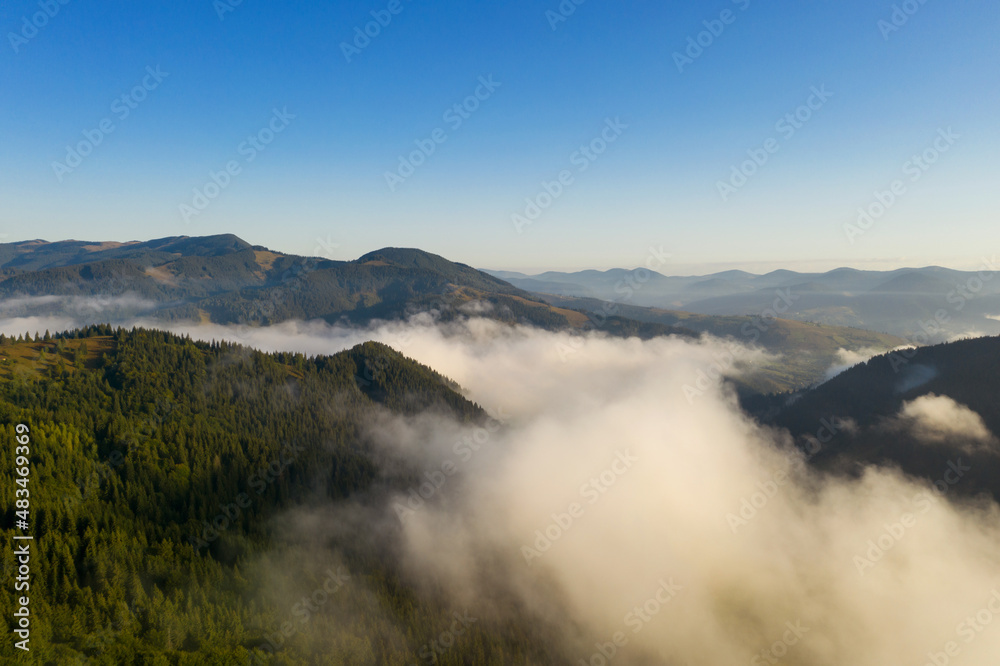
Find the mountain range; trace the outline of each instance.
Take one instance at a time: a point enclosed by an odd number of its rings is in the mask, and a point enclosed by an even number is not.
[[[283,254],[228,234],[208,237],[173,237],[141,242],[35,241],[0,244],[0,316],[5,318],[71,315],[75,324],[126,323],[138,317],[151,321],[263,326],[290,320],[322,320],[331,324],[362,326],[377,320],[397,320],[423,311],[443,320],[475,314],[511,324],[522,323],[550,330],[582,331],[599,330],[611,335],[647,338],[664,335],[695,336],[705,333],[759,346],[779,359],[766,360],[743,378],[746,386],[758,391],[777,391],[804,387],[821,379],[842,353],[878,353],[906,343],[904,338],[845,326],[801,322],[766,306],[747,315],[733,313],[748,310],[734,304],[730,313],[706,315],[637,306],[659,283],[691,279],[654,277],[635,290],[634,302],[618,303],[587,297],[556,297],[524,290],[539,284],[506,274],[496,276],[418,249],[382,248],[350,262]],[[592,284],[628,278],[624,271],[605,273],[585,272]],[[748,282],[750,275],[733,272],[730,279]],[[781,300],[772,291],[768,305]],[[747,299],[766,297],[748,292]]]
[[[250,244],[231,234],[199,238],[177,237],[130,243],[67,241],[58,242],[32,241],[0,245],[0,293],[4,315],[59,313],[79,301],[83,307],[124,318],[145,314],[163,320],[185,320],[227,324],[268,325],[291,319],[321,319],[331,323],[364,324],[376,319],[396,319],[419,311],[432,310],[445,319],[469,311],[507,322],[524,322],[547,329],[583,327],[588,318],[582,313],[555,307],[493,276],[420,250],[384,248],[349,262],[284,254]],[[647,335],[690,332],[647,325]]]
[[[548,272],[531,276],[509,271],[487,271],[526,291],[550,295],[549,301],[569,306],[573,299],[595,299],[628,305],[683,311],[707,315],[755,315],[771,307],[777,297],[784,303],[783,317],[830,325],[857,327],[925,341],[941,341],[965,334],[1000,334],[1000,279],[994,279],[999,265],[995,256],[984,257],[978,271],[960,271],[939,267],[906,268],[890,271],[869,271],[841,268],[824,273],[801,273],[782,269],[761,275],[735,270],[700,276],[675,277],[644,269],[614,269],[606,271]]]

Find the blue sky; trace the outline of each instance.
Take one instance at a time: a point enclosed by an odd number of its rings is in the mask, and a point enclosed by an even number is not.
[[[869,0],[719,1],[693,3],[565,1],[502,3],[413,0],[322,3],[207,0],[179,3],[7,0],[0,11],[0,231],[8,242],[32,238],[122,240],[229,232],[278,250],[350,259],[379,246],[414,246],[480,267],[520,270],[644,265],[652,245],[672,254],[666,274],[724,269],[871,267],[928,264],[973,267],[1000,239],[996,154],[1000,154],[1000,5],[993,1],[917,0],[895,3]],[[926,153],[935,163],[915,166],[911,158]]]

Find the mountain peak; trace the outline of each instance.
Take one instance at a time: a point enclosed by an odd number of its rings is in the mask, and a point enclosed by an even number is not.
[[[405,248],[387,247],[367,253],[356,260],[359,264],[382,263],[407,268],[439,269],[443,265],[449,265],[454,264],[443,257],[415,248]]]
[[[204,256],[217,256],[252,249],[252,245],[233,234],[221,234],[217,235],[195,237],[185,236],[168,237],[149,241],[144,244],[148,249],[167,252],[174,252]]]

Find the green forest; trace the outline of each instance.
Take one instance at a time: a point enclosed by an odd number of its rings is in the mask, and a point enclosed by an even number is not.
[[[30,653],[14,648],[15,618],[5,612],[8,630],[0,651],[3,662],[33,664],[472,664],[562,663],[538,622],[490,619],[488,610],[472,621],[440,595],[408,586],[362,520],[343,524],[324,542],[296,540],[281,525],[289,509],[377,498],[382,491],[407,488],[421,472],[393,466],[390,474],[363,434],[363,424],[379,412],[413,414],[431,407],[469,424],[483,422],[486,413],[460,395],[450,380],[382,345],[370,342],[331,356],[311,357],[289,353],[265,354],[224,342],[203,343],[159,331],[96,326],[60,335],[0,337],[0,428],[4,506],[0,600],[10,610],[23,593],[30,597]],[[18,423],[30,429],[30,532],[32,541],[30,593],[14,592],[15,544],[15,428]]]

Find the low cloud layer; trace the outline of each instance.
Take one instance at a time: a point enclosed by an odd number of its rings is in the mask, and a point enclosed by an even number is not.
[[[159,304],[132,294],[119,296],[61,296],[57,295],[29,296],[0,300],[0,319],[11,320],[20,318],[39,319],[50,319],[61,324],[83,321],[99,321],[116,320],[151,311],[157,308]]]
[[[332,353],[367,339],[379,340],[454,379],[503,425],[469,430],[431,414],[373,424],[369,436],[386,455],[434,480],[420,503],[407,491],[385,499],[367,528],[389,541],[411,583],[447,590],[457,606],[475,612],[505,595],[564,632],[567,661],[576,664],[783,664],[809,666],[961,663],[970,666],[994,666],[1000,643],[1000,514],[995,505],[953,506],[930,486],[889,471],[869,470],[856,480],[826,478],[809,469],[783,433],[759,426],[740,412],[732,395],[716,380],[693,402],[684,393],[729,347],[717,341],[664,338],[646,341],[574,336],[474,319],[442,325],[420,316],[404,324],[386,324],[364,331],[292,322],[269,328],[170,327],[198,338],[236,340],[263,349]],[[962,432],[975,432],[978,424],[958,406],[936,398],[908,403],[906,415],[930,429],[959,416]],[[314,533],[324,524],[295,517]],[[342,505],[331,509],[342,514],[356,509]]]
[[[929,394],[905,403],[900,412],[900,417],[917,437],[928,442],[939,443],[955,439],[964,439],[976,443],[987,444],[993,437],[980,415],[964,405],[958,403],[949,397]]]
[[[856,482],[827,480],[809,471],[782,434],[761,428],[743,416],[720,384],[692,405],[682,389],[717,353],[712,344],[669,339],[642,342],[590,338],[564,364],[554,352],[561,335],[475,322],[449,339],[434,330],[411,329],[408,353],[458,379],[479,402],[509,414],[508,427],[496,439],[489,457],[466,466],[447,501],[432,501],[403,520],[408,562],[422,574],[450,586],[465,604],[492,592],[480,567],[484,551],[506,563],[507,583],[541,614],[553,611],[535,590],[555,588],[573,625],[583,625],[591,640],[577,657],[587,661],[617,635],[624,640],[622,655],[675,664],[770,663],[769,656],[788,664],[921,664],[951,641],[961,646],[965,664],[992,664],[1000,644],[1000,631],[978,634],[967,643],[957,627],[987,604],[1000,578],[995,574],[1000,542],[994,507],[958,511],[929,488],[889,472],[870,471]],[[666,603],[663,582],[677,587]]]
[[[822,381],[827,381],[847,370],[852,367],[868,360],[874,356],[885,353],[884,350],[869,348],[865,348],[857,350],[850,350],[841,348],[837,350],[834,360],[830,368],[826,372]]]

